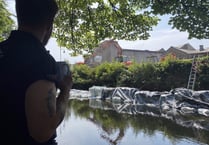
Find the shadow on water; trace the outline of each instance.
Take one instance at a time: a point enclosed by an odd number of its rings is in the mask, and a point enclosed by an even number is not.
[[[65,120],[67,120],[72,117],[72,114],[79,118],[84,119],[92,123],[101,130],[100,134],[100,138],[102,138],[106,142],[111,145],[116,145],[121,143],[119,142],[123,139],[127,132],[127,130],[131,128],[133,131],[133,136],[136,136],[141,133],[145,134],[147,136],[153,136],[156,132],[160,132],[164,137],[168,138],[171,142],[175,142],[177,140],[182,140],[187,139],[192,140],[193,143],[204,144],[209,144],[209,131],[205,130],[198,129],[185,127],[180,125],[169,119],[163,117],[147,115],[148,114],[132,113],[133,114],[123,112],[119,112],[111,108],[116,107],[111,103],[102,101],[92,100],[82,100],[84,101],[76,100],[70,100],[69,107]]]

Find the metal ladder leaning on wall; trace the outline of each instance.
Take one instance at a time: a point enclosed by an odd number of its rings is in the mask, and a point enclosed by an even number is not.
[[[195,55],[193,57],[191,69],[188,82],[187,87],[187,89],[195,90],[194,89],[196,78],[197,68],[198,64],[197,57],[199,56]]]

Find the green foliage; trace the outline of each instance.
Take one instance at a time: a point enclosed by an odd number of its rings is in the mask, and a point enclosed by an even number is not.
[[[0,41],[4,40],[9,36],[10,32],[12,29],[14,25],[14,21],[12,20],[10,16],[11,16],[11,15],[6,8],[6,3],[2,0],[0,0]]]
[[[90,87],[94,84],[94,77],[92,73],[93,73],[93,70],[89,67],[86,65],[74,65],[73,70],[72,68],[73,78],[73,88],[78,89],[84,90]]]
[[[197,84],[196,88],[199,89],[208,90],[209,88],[209,57],[205,57],[199,60],[199,67],[197,68],[198,70]]]
[[[172,54],[169,54],[163,58],[159,64],[159,65],[162,69],[160,75],[161,80],[162,80],[160,85],[162,86],[160,88],[163,90],[168,90],[173,88],[182,87],[187,87],[187,83],[191,67],[191,61],[193,60],[180,60],[176,59],[176,56]],[[167,81],[162,81],[165,80]]]
[[[191,67],[191,61],[183,61],[177,60],[175,61],[171,61],[166,64],[166,65],[162,63],[162,66],[164,70],[161,74],[162,80],[166,80],[164,81],[162,81],[161,88],[163,90],[167,90],[180,87],[187,87],[187,84]]]
[[[83,89],[87,90],[94,85],[98,86],[117,87],[131,87],[138,88],[143,90],[156,91],[168,91],[174,88],[185,87],[186,89],[188,81],[192,63],[192,59],[179,60],[167,59],[167,61],[156,63],[137,63],[135,62],[128,66],[127,66],[122,63],[117,62],[109,63],[104,63],[94,68],[91,68],[86,65],[76,65],[73,70],[74,88],[79,89]],[[195,90],[209,90],[209,57],[203,57],[198,59],[199,64],[197,67],[197,77],[195,86]]]
[[[131,87],[133,87],[146,90],[160,90],[161,87],[160,84],[162,76],[161,76],[163,67],[162,69],[161,65],[149,63],[144,63],[138,64],[140,63],[135,63],[129,67],[129,71],[130,71],[132,75],[131,82]]]
[[[160,59],[162,60],[160,60],[162,64],[167,65],[171,62],[174,61],[176,61],[177,60],[175,55],[174,55],[170,53],[168,54],[164,57]]]
[[[162,80],[161,79],[161,68],[156,67],[156,64],[150,63],[145,63],[142,68],[143,74],[142,78],[144,78],[143,86],[141,86],[141,89],[152,90],[159,90],[160,88],[160,86],[159,85]]]
[[[151,31],[153,26],[157,25],[159,19],[155,16],[148,12],[146,8],[149,6],[149,3],[145,1],[140,1],[136,2],[128,0],[107,0],[109,1],[101,0],[87,0],[83,1],[61,0],[57,0],[60,10],[54,25],[55,29],[54,35],[58,40],[58,44],[72,50],[76,53],[81,53],[82,49],[92,53],[92,49],[96,47],[99,43],[105,39],[119,39],[128,40],[147,39],[149,36],[149,31]]]
[[[144,40],[149,38],[149,33],[152,29],[153,26],[157,25],[159,19],[156,15],[164,15],[169,14],[170,16],[169,24],[181,31],[185,31],[189,33],[189,38],[209,39],[209,1],[207,0],[196,1],[188,0],[181,1],[177,0],[153,0],[155,1],[147,0],[87,0],[83,1],[61,0],[57,0],[60,10],[54,25],[55,29],[53,36],[57,38],[58,44],[69,49],[73,50],[74,54],[82,54],[82,51],[85,50],[90,53],[93,52],[93,48],[95,48],[102,41],[106,39],[131,40],[137,40],[141,39]]]
[[[168,14],[172,15],[169,21],[169,24],[181,31],[187,31],[189,34],[189,38],[196,38],[201,39],[206,38],[204,39],[209,39],[209,1],[207,0],[180,0],[182,1],[176,0],[155,0],[151,5],[154,14],[159,14],[161,15]]]
[[[103,86],[112,87],[119,85],[117,84],[120,76],[122,72],[124,72],[126,69],[124,64],[122,63],[117,62],[109,63],[105,62],[107,63],[103,63],[95,68],[95,75],[96,85],[103,85],[101,84],[105,85]]]
[[[133,83],[133,78],[132,71],[131,73],[128,69],[124,69],[120,74],[118,77],[117,84],[117,86],[124,87],[131,87]]]

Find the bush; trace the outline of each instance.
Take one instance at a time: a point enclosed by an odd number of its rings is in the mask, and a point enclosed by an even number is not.
[[[88,66],[84,64],[79,64],[81,65],[76,64],[76,66],[75,64],[72,70],[73,76],[73,88],[75,89],[88,90],[93,84],[94,86],[94,77],[92,68],[91,68]]]
[[[126,68],[126,66],[122,63],[119,62],[107,63],[107,62],[100,65],[95,68],[94,67],[95,74],[94,72],[95,76],[95,85],[98,85],[110,87],[114,87],[120,85],[119,83],[118,85],[118,82],[122,73],[125,72]]]
[[[128,66],[122,63],[118,62],[108,63],[104,63],[94,68],[89,67],[86,65],[75,65],[73,72],[73,79],[74,83],[73,88],[79,89],[83,89],[87,90],[90,87],[94,86],[121,87],[131,87],[145,90],[156,91],[166,91],[170,90],[174,88],[183,87],[187,88],[187,85],[191,68],[192,61],[191,59],[183,60],[170,59],[170,56],[169,59],[164,59],[164,61],[157,63],[138,63],[134,62]],[[208,57],[206,58],[201,58],[197,76],[196,85],[195,84],[196,89],[209,89],[209,80],[205,78],[209,78],[209,61]]]

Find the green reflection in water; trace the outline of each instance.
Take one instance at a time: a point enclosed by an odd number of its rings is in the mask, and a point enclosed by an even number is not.
[[[89,104],[89,100],[82,101],[76,100],[69,100],[69,108],[66,114],[65,120],[68,120],[71,116],[71,112],[77,117],[87,120],[91,122],[96,126],[101,129],[103,133],[99,136],[103,139],[109,144],[113,145],[117,145],[124,137],[128,129],[132,129],[134,134],[132,136],[136,136],[141,133],[145,134],[148,137],[154,136],[157,132],[161,132],[164,137],[170,140],[170,142],[175,142],[179,140],[185,140],[189,139],[194,144],[209,144],[209,133],[208,131],[189,128],[183,127],[178,125],[172,121],[164,118],[146,115],[134,114],[136,115],[121,113],[117,113],[116,111],[109,109],[108,111],[107,106],[113,107],[106,102],[102,102],[100,108],[92,108]],[[102,107],[103,104],[106,107]],[[112,136],[114,133],[114,139]],[[185,145],[182,142],[181,145]]]

